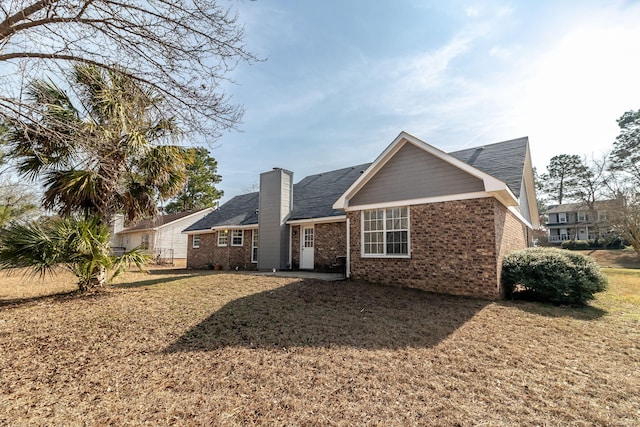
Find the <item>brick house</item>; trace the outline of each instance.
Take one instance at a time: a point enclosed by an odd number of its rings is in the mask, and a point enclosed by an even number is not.
[[[500,280],[502,259],[508,252],[528,246],[532,239],[532,230],[539,226],[528,137],[459,151],[447,154],[403,131],[373,162],[309,176],[293,185],[293,172],[278,167],[260,175],[260,192],[237,196],[185,230],[189,237],[187,267],[199,269],[218,264],[226,269],[303,269],[326,270],[343,269],[347,277],[444,293],[476,296],[493,299],[502,295]]]

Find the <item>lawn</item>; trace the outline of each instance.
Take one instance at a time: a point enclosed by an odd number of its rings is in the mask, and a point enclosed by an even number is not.
[[[39,284],[0,276],[0,425],[347,425],[637,425],[640,414],[640,270],[606,269],[612,286],[587,308],[567,308],[524,302],[491,302],[353,282],[327,282],[211,272],[163,271],[150,275],[129,272],[115,287],[86,297],[72,294],[41,296],[34,290]],[[40,294],[70,290],[70,276],[59,276],[40,289]]]

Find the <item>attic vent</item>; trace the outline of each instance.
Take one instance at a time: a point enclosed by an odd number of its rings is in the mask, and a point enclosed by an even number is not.
[[[362,170],[361,169],[360,174],[363,174],[364,172],[364,170]]]

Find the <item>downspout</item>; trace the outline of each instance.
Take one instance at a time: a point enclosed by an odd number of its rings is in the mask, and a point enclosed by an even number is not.
[[[293,269],[292,264],[292,246],[293,242],[292,237],[292,230],[293,228],[290,224],[289,226],[289,239],[288,258],[288,266],[289,270],[292,270]]]
[[[350,266],[350,220],[347,216],[346,223],[346,251],[345,270],[345,274],[346,278],[350,278],[351,277]]]

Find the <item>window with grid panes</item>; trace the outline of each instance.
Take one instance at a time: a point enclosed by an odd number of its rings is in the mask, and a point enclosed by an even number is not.
[[[228,244],[228,230],[219,230],[218,233],[218,240],[217,245],[220,246],[227,246]]]
[[[363,254],[366,256],[407,256],[409,252],[408,235],[408,207],[396,207],[392,208],[364,210],[362,214],[362,238]]]
[[[242,246],[243,244],[243,230],[232,230],[231,242],[232,246]]]

